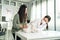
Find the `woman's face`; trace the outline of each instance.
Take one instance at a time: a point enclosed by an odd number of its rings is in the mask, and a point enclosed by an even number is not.
[[[48,22],[48,18],[44,18],[44,20],[47,24]]]

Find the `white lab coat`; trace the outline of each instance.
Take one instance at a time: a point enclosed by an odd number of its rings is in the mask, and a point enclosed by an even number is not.
[[[45,22],[41,24],[43,25],[40,25],[41,21],[42,20],[38,19],[30,23],[32,24],[34,29],[40,31],[46,30],[46,28],[47,24]]]

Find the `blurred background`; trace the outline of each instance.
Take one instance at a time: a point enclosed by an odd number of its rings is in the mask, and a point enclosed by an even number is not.
[[[20,5],[25,4],[27,5],[28,9],[28,20],[32,21],[38,19],[39,18],[40,19],[44,17],[46,15],[50,15],[51,16],[51,20],[48,25],[48,30],[56,31],[60,31],[60,0],[0,0],[0,24],[3,24],[1,26],[3,27],[1,28],[7,27],[9,29],[13,28],[12,27],[12,25],[13,19],[16,13],[18,12]]]
[[[53,30],[60,31],[60,0],[0,0],[0,22],[12,22],[14,15],[18,12],[20,5],[25,4],[27,5],[28,9],[28,20],[32,21],[39,18],[42,18],[46,15],[50,15],[51,17],[51,21],[49,23],[49,30]]]

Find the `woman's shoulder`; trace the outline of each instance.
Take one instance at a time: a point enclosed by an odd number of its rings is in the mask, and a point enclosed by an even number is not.
[[[20,16],[17,14],[15,14],[13,18],[14,21],[16,19]]]
[[[15,15],[14,17],[19,17],[18,13],[16,14]]]
[[[15,16],[17,15],[19,14],[15,14]]]

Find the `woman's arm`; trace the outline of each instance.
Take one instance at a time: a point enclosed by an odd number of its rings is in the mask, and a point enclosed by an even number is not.
[[[22,24],[20,24],[19,17],[20,16],[16,14],[14,17],[13,22],[13,28],[17,30],[21,30],[19,29],[22,28]]]

